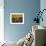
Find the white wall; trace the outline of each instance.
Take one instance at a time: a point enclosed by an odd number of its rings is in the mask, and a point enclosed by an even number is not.
[[[0,42],[4,41],[4,0],[0,0]]]
[[[46,0],[40,0],[40,7],[41,11],[44,9],[46,9]],[[43,22],[41,21],[40,20],[40,24],[46,27],[46,11],[44,11],[42,16],[44,20]]]

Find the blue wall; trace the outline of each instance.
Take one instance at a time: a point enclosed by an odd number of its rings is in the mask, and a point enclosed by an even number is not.
[[[40,0],[4,0],[4,28],[5,34],[4,32],[5,36],[5,40],[12,41],[18,41],[19,39],[23,37],[31,30],[32,24],[34,17],[36,17],[36,14],[35,14],[38,10],[39,12],[40,6]],[[12,25],[10,23],[10,14],[11,12],[15,12],[15,13],[19,12],[22,13],[20,12],[24,13],[24,24],[16,25],[18,24]]]

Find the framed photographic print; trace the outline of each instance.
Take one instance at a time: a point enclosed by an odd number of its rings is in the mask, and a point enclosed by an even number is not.
[[[24,24],[24,13],[10,13],[10,24]]]

